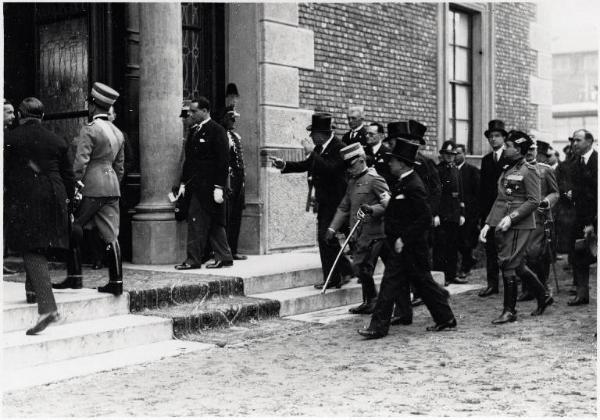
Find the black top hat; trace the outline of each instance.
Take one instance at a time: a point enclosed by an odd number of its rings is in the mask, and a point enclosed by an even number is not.
[[[400,138],[407,140],[418,140],[420,144],[427,144],[423,138],[423,137],[428,127],[414,120],[409,120],[407,121],[403,121],[393,122],[388,124],[388,135],[386,139]]]
[[[456,148],[456,144],[453,140],[448,140],[443,142],[442,146],[439,152],[441,154],[451,154],[456,155],[457,153]]]
[[[420,165],[420,163],[416,161],[416,157],[419,147],[418,145],[410,142],[401,138],[396,142],[394,148],[391,152],[387,152],[386,155],[397,158],[414,165]]]
[[[550,149],[550,144],[544,141],[540,140],[539,140],[535,143],[537,144],[538,152],[539,153],[544,154],[548,154],[548,153]]]
[[[496,131],[500,132],[504,136],[506,137],[508,133],[506,131],[504,122],[500,120],[492,120],[488,122],[488,130],[484,131],[484,135],[487,139],[491,133],[491,132]]]
[[[312,124],[306,127],[307,131],[330,131],[336,128],[332,123],[332,115],[328,113],[316,113],[312,115]]]
[[[236,95],[234,96],[239,96],[239,93],[237,87],[235,83],[229,83],[226,87],[226,91],[225,96]]]

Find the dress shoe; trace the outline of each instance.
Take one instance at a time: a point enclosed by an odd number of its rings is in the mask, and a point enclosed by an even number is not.
[[[411,325],[413,321],[412,322],[412,318],[407,317],[403,316],[393,316],[390,321],[391,326],[392,325]]]
[[[589,298],[584,298],[576,297],[568,302],[567,305],[570,306],[578,306],[586,304],[589,304]]]
[[[539,303],[538,301],[538,307],[531,314],[531,316],[539,316],[543,314],[546,308],[554,303],[554,301],[553,297],[548,295],[549,296],[545,296],[543,302]]]
[[[568,295],[575,296],[577,295],[577,292],[575,288],[568,290]]]
[[[360,335],[368,339],[376,339],[384,337],[388,334],[369,328],[364,328],[357,331]]]
[[[494,294],[499,294],[499,290],[490,287],[486,287],[488,288],[484,289],[478,293],[478,296],[481,297],[486,297],[490,296]]]
[[[461,272],[460,270],[457,276],[460,279],[464,279],[466,278],[468,274],[465,272],[461,270]]]
[[[99,270],[103,268],[104,268],[103,263],[98,261],[97,261],[93,263],[91,268],[94,270]]]
[[[424,301],[419,297],[414,297],[411,302],[411,306],[414,307],[416,307],[424,304]]]
[[[335,283],[330,281],[327,285],[327,289],[337,288],[338,289],[342,287],[342,286],[341,282],[337,282]],[[314,284],[314,288],[320,290],[324,288],[325,282],[320,283]]]
[[[457,326],[457,322],[455,318],[452,318],[452,320],[443,323],[437,324],[434,325],[426,328],[427,331],[432,331],[436,332],[441,331],[452,328],[454,328]]]
[[[532,295],[528,292],[523,292],[517,297],[517,301],[520,302],[525,301],[529,301],[534,300],[534,296]]]
[[[244,255],[238,254],[233,254],[233,260],[247,260],[248,257]]]
[[[13,270],[8,268],[5,266],[3,266],[3,275],[12,275],[17,273],[17,272]]]
[[[49,325],[54,322],[58,322],[59,318],[60,318],[58,312],[54,311],[55,312],[51,312],[41,315],[38,320],[34,326],[26,331],[26,335],[34,335],[42,331]]]
[[[52,288],[55,289],[65,289],[69,288],[74,289],[81,289],[82,287],[82,276],[67,276],[65,280],[57,284],[52,284]]]
[[[208,264],[205,267],[208,269],[216,269],[224,267],[228,267],[233,266],[233,261],[227,261],[215,260],[214,263]]]
[[[352,276],[350,275],[345,275],[341,277],[341,284],[342,286],[351,282]]]
[[[505,309],[500,316],[492,321],[492,324],[503,324],[508,322],[512,322],[516,321],[517,318],[516,313],[514,313],[510,311]]]
[[[376,299],[371,299],[364,302],[360,305],[349,309],[349,312],[353,314],[371,314],[374,312],[376,305]]]
[[[31,291],[26,291],[26,303],[30,304],[34,304],[37,303],[37,296],[35,292]]]
[[[183,263],[178,265],[174,265],[176,266],[174,268],[178,270],[183,270],[198,269],[202,267],[201,264],[189,264],[186,262]]]
[[[465,284],[469,282],[467,280],[463,280],[458,278],[453,278],[446,281],[445,284],[447,286],[450,284]]]
[[[109,282],[104,286],[98,287],[98,292],[105,293],[111,293],[116,296],[118,296],[122,294],[123,290],[123,285],[122,281],[120,282]]]

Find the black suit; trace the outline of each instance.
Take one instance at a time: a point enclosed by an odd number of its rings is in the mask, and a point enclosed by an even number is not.
[[[573,187],[572,196],[575,206],[576,222],[573,227],[574,229],[573,236],[574,240],[584,238],[583,229],[587,226],[593,226],[595,232],[597,232],[597,211],[598,153],[594,150],[586,163],[581,162],[579,157],[572,164]],[[573,272],[577,290],[577,297],[589,299],[589,266],[594,262],[585,253],[574,251],[573,256]]]
[[[472,252],[477,245],[478,236],[479,208],[480,178],[480,172],[478,168],[466,162],[460,167],[459,172],[461,177],[463,192],[463,199],[465,206],[465,222],[463,226],[459,227],[459,241],[458,250],[462,257],[461,264],[461,271],[468,273],[475,263]]]
[[[342,139],[343,147],[358,142],[365,147],[367,144],[367,132],[366,127],[364,124],[356,133],[353,137],[352,129],[343,135]]]
[[[408,292],[409,284],[413,285],[423,300],[435,322],[439,324],[451,321],[454,317],[448,302],[448,292],[437,284],[431,276],[427,245],[427,233],[430,227],[432,217],[424,184],[416,173],[413,172],[398,181],[392,190],[390,199],[384,215],[384,223],[388,256],[375,311],[372,316],[370,328],[382,334],[387,334],[394,302],[399,296]],[[397,238],[401,238],[404,245],[400,254],[395,252],[394,248]],[[412,311],[409,307],[403,309],[411,314],[404,313],[412,318]]]
[[[378,174],[384,178],[388,186],[395,183],[397,179],[390,173],[390,169],[388,163],[388,156],[386,156],[386,153],[390,152],[390,148],[382,143],[378,150],[374,154],[372,148],[369,144],[365,147],[365,151],[367,156],[367,163],[369,167],[374,167]]]
[[[225,232],[226,216],[226,203],[216,204],[213,195],[216,185],[225,190],[229,173],[229,143],[225,129],[211,119],[203,123],[195,124],[190,128],[185,146],[185,158],[181,182],[186,183],[186,194],[189,194],[190,200],[188,215],[187,264],[200,266],[207,242],[208,240],[215,254],[215,260],[224,261],[232,261],[232,257]]]
[[[496,198],[498,189],[497,182],[502,172],[502,168],[505,163],[502,154],[498,162],[494,161],[493,151],[483,157],[481,165],[480,192],[479,191],[482,225],[484,224],[487,217],[492,208]],[[490,227],[487,236],[487,242],[485,243],[486,257],[487,279],[488,287],[497,290],[499,285],[499,271],[497,247],[495,240],[495,227]]]
[[[317,206],[317,212],[318,242],[322,266],[324,282],[340,249],[339,242],[335,238],[330,241],[325,240],[326,232],[345,193],[347,184],[346,180],[344,163],[339,150],[345,146],[334,136],[323,152],[321,146],[316,146],[314,151],[305,160],[297,162],[286,162],[282,173],[292,173],[307,172],[312,179],[314,187]],[[347,258],[342,257],[338,263],[336,270],[330,281],[332,285],[340,281],[339,275],[352,275],[352,268]]]

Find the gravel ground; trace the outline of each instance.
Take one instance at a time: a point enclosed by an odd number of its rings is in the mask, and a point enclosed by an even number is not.
[[[518,303],[519,321],[508,325],[494,326],[489,323],[501,310],[501,297],[482,299],[472,292],[452,297],[451,304],[460,322],[456,331],[429,333],[423,330],[432,323],[424,307],[416,308],[414,325],[393,327],[385,339],[369,341],[359,337],[355,330],[368,322],[368,316],[358,317],[326,325],[304,324],[298,321],[274,320],[242,325],[226,330],[214,330],[189,338],[220,344],[211,350],[29,389],[4,395],[4,416],[16,417],[25,416],[245,416],[249,415],[288,416],[397,416],[416,415],[449,416],[491,415],[502,416],[596,416],[596,286],[594,281],[591,305],[573,308],[566,305],[570,275],[559,268],[561,292],[543,317],[537,318],[528,315],[536,307],[534,302]],[[471,281],[482,282],[480,269]]]

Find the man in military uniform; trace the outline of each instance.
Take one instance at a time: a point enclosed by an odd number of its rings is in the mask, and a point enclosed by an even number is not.
[[[358,142],[364,147],[367,145],[366,127],[364,121],[364,106],[350,106],[348,109],[347,119],[350,130],[343,135],[342,142],[346,145]]]
[[[459,226],[463,225],[465,221],[464,212],[465,208],[463,198],[462,184],[459,171],[454,162],[456,154],[456,144],[452,141],[445,141],[439,153],[442,157],[442,160],[437,167],[442,188],[440,204],[438,208],[438,212],[434,214],[433,223],[439,233],[436,237],[441,253],[441,260],[445,278],[445,284],[448,285],[452,283],[463,284],[467,282],[457,278],[457,267]]]
[[[184,194],[190,194],[187,220],[188,224],[187,257],[183,263],[174,267],[179,270],[187,270],[201,267],[206,246],[209,241],[215,256],[214,263],[207,264],[205,268],[216,269],[233,265],[233,258],[228,244],[225,230],[226,218],[225,199],[224,194],[229,173],[229,143],[225,129],[210,117],[210,102],[204,96],[191,101],[190,108],[190,117],[193,123],[189,130],[188,138],[185,144],[185,158],[179,193]]]
[[[233,107],[226,107],[223,123],[224,127],[227,131],[230,149],[229,172],[229,196],[227,202],[227,238],[234,260],[245,260],[247,257],[238,253],[238,243],[243,209],[245,208],[245,173],[242,142],[241,137],[235,130],[236,119],[241,115],[235,111]]]
[[[336,232],[343,226],[347,224],[354,226],[360,216],[363,220],[352,239],[353,243],[352,249],[353,263],[357,268],[358,276],[361,281],[363,298],[362,304],[349,310],[353,314],[370,314],[374,311],[377,295],[373,275],[374,270],[382,248],[384,239],[383,222],[384,205],[389,199],[389,189],[383,177],[367,167],[365,152],[359,143],[354,143],[341,149],[340,152],[345,163],[350,177],[345,194],[327,231],[326,238],[332,241]]]
[[[306,139],[301,142],[308,157],[304,160],[297,162],[285,161],[278,158],[274,158],[273,165],[283,173],[294,173],[307,172],[312,178],[315,190],[315,197],[317,205],[317,235],[323,275],[323,281],[314,285],[318,290],[323,287],[330,270],[340,249],[340,245],[337,239],[331,239],[327,237],[328,228],[345,193],[347,185],[344,162],[340,154],[340,150],[345,145],[334,135],[331,114],[325,113],[315,113],[312,117],[312,124],[306,128],[310,133],[311,140]],[[327,287],[330,288],[334,287],[339,288],[352,277],[353,271],[348,259],[342,256]]]
[[[540,203],[540,176],[535,166],[527,163],[525,159],[527,152],[533,143],[527,134],[519,131],[511,131],[506,137],[504,152],[505,165],[498,184],[498,193],[491,210],[486,219],[486,223],[480,233],[480,241],[485,242],[491,228],[495,228],[496,243],[498,247],[498,262],[502,272],[504,284],[504,298],[502,315],[492,321],[493,325],[516,321],[516,305],[517,293],[516,270],[522,265],[530,235],[535,228],[535,212]],[[552,298],[547,298],[545,289],[535,274],[531,274],[523,279],[529,282],[528,286],[538,300],[538,308],[531,315],[541,315],[547,306],[552,303]]]
[[[544,141],[538,140],[530,149],[525,157],[529,164],[534,165],[540,174],[541,182],[541,202],[535,214],[536,227],[530,236],[526,251],[526,256],[524,260],[525,267],[517,271],[518,276],[529,275],[529,271],[533,271],[546,288],[551,261],[554,257],[548,243],[551,239],[553,218],[552,209],[558,200],[559,192],[554,170],[545,163],[548,159],[547,155],[550,145]],[[518,296],[517,301],[524,301],[533,300],[535,296],[527,290],[527,282],[522,280],[522,293]]]
[[[490,212],[496,198],[498,189],[497,183],[505,163],[503,161],[504,151],[504,143],[507,133],[505,130],[504,122],[500,120],[491,120],[488,124],[488,128],[484,133],[492,149],[492,151],[484,156],[481,163],[481,187],[479,196],[481,205],[481,215],[483,219],[481,225],[484,225],[485,219]],[[487,234],[487,238],[485,242],[487,281],[487,287],[479,292],[479,297],[485,297],[499,293],[499,272],[497,248],[495,241],[494,227],[490,227]]]
[[[381,338],[388,334],[394,302],[399,294],[406,294],[410,282],[419,293],[435,321],[435,325],[427,328],[428,331],[440,331],[455,327],[457,323],[448,302],[449,293],[431,278],[427,242],[427,233],[430,227],[432,217],[427,198],[425,187],[413,168],[416,162],[417,145],[398,139],[390,156],[389,164],[391,172],[400,179],[392,189],[392,193],[384,215],[384,225],[389,255],[387,259],[379,294],[369,327],[358,330],[359,334],[370,339]]]
[[[118,92],[104,84],[95,82],[88,100],[88,110],[92,118],[92,122],[83,127],[73,142],[74,158],[73,167],[76,181],[81,181],[84,185],[81,191],[83,197],[76,214],[72,229],[71,246],[67,263],[67,278],[62,282],[52,286],[57,289],[82,287],[82,279],[80,241],[83,236],[82,229],[96,227],[105,244],[109,273],[109,284],[99,287],[98,291],[120,295],[122,291],[122,266],[121,253],[118,239],[120,219],[119,200],[121,195],[120,184],[124,174],[124,135],[109,119],[108,112],[119,96]]]
[[[378,174],[384,178],[389,185],[393,177],[390,172],[387,162],[387,158],[386,153],[391,150],[383,141],[384,137],[385,137],[383,125],[377,122],[373,122],[366,127],[367,146],[364,148],[367,158],[367,165],[370,167],[374,167]]]

